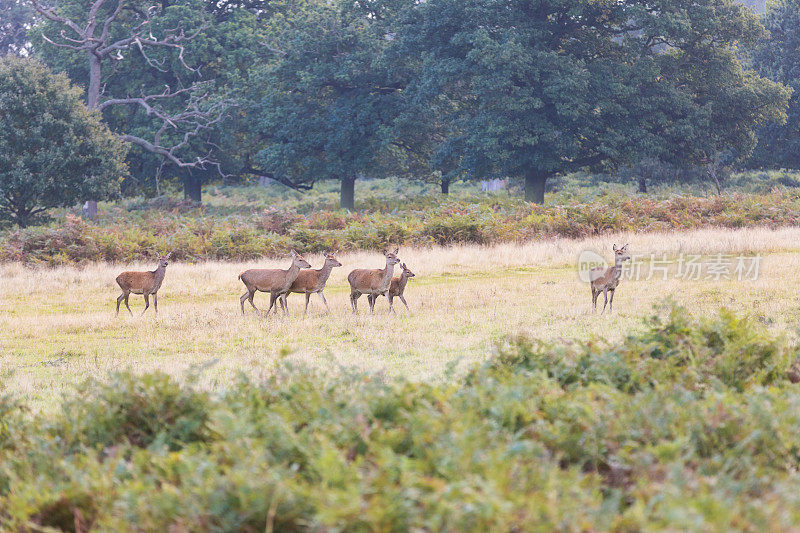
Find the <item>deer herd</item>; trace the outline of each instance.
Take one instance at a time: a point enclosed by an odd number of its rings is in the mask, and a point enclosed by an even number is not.
[[[250,269],[239,274],[238,278],[245,285],[246,291],[240,298],[241,313],[245,314],[244,304],[247,300],[255,310],[260,313],[253,300],[256,292],[261,291],[270,294],[270,302],[265,317],[274,310],[277,315],[279,306],[288,315],[287,297],[291,293],[305,294],[305,317],[311,295],[317,293],[329,314],[330,310],[323,292],[333,268],[342,266],[333,253],[324,253],[325,261],[321,269],[315,270],[297,251],[291,250],[292,262],[288,269]],[[394,312],[393,299],[397,296],[408,310],[408,305],[404,297],[404,291],[409,278],[416,276],[398,257],[399,249],[382,251],[386,261],[385,268],[351,270],[347,279],[350,286],[350,301],[353,313],[358,313],[357,300],[366,293],[371,313],[374,313],[375,303],[381,295],[386,296],[389,304],[389,312]],[[164,279],[171,252],[164,256],[158,255],[158,267],[153,271],[138,272],[127,271],[120,274],[115,280],[123,292],[117,299],[116,313],[119,314],[120,304],[123,300],[128,311],[132,315],[128,302],[130,293],[143,295],[145,303],[143,314],[149,307],[149,295],[153,297],[154,310],[157,315],[157,293]],[[610,267],[595,266],[590,272],[590,282],[593,310],[596,311],[598,295],[604,293],[603,313],[607,305],[612,312],[614,294],[620,280],[623,263],[631,258],[627,251],[627,244],[619,249],[614,243],[615,264]],[[400,277],[393,277],[394,269],[399,263],[401,270]]]

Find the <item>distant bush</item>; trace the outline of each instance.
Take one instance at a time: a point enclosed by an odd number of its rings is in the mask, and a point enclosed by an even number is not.
[[[799,353],[796,344],[770,335],[763,326],[725,311],[716,319],[698,319],[678,307],[658,314],[639,332],[614,345],[597,338],[587,343],[540,343],[526,339],[509,340],[490,361],[471,370],[466,377],[438,383],[416,383],[356,372],[333,375],[286,364],[268,378],[242,380],[215,394],[158,375],[115,375],[109,383],[86,382],[65,400],[63,409],[52,414],[20,415],[21,406],[8,399],[0,401],[0,529],[14,531],[50,528],[66,531],[110,530],[141,531],[256,531],[271,530],[494,531],[787,530],[800,520],[800,435],[800,394],[789,372]]]
[[[141,209],[135,204],[127,211],[112,207],[99,224],[89,223],[77,216],[68,214],[57,224],[7,232],[0,237],[0,260],[49,265],[80,263],[90,261],[128,261],[149,259],[155,251],[172,250],[174,258],[185,261],[220,260],[244,260],[267,256],[284,256],[291,247],[307,253],[332,249],[353,250],[360,249],[379,250],[388,244],[417,245],[489,244],[504,242],[522,242],[560,236],[578,238],[622,231],[665,231],[714,227],[787,226],[800,224],[800,191],[776,189],[767,194],[736,194],[708,197],[674,195],[659,199],[615,193],[586,201],[573,199],[563,204],[536,206],[502,195],[471,197],[431,203],[426,197],[413,198],[400,205],[374,201],[375,210],[352,212],[320,210],[300,211],[297,203],[243,212],[227,208],[202,208],[176,204],[171,210]]]

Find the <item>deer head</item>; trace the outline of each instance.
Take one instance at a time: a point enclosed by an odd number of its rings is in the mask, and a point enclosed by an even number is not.
[[[402,273],[402,275],[406,277],[406,278],[415,277],[415,274],[409,269],[405,263],[401,263]]]
[[[325,259],[325,263],[330,265],[333,267],[341,267],[342,263],[337,260],[334,255],[338,253],[338,249],[336,252],[325,252],[324,255]]]
[[[613,250],[615,254],[615,263],[618,265],[627,260],[630,260],[631,258],[627,251],[628,244],[627,244],[620,248],[617,248],[616,244],[613,245]]]
[[[387,265],[394,265],[400,263],[400,259],[396,256],[399,252],[399,248],[395,248],[394,252],[389,252],[388,250],[384,250],[383,253],[387,260]]]
[[[310,268],[311,265],[299,254],[294,250],[292,249],[290,253],[293,260],[293,264],[300,268]]]
[[[161,256],[160,254],[157,254],[158,261],[159,267],[166,268],[168,265],[168,260],[171,256],[172,252],[168,252],[165,256]]]

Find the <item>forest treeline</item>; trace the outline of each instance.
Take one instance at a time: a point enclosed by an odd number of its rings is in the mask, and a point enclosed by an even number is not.
[[[49,208],[122,195],[158,195],[167,184],[182,183],[186,198],[199,202],[202,184],[268,178],[302,191],[323,180],[341,181],[341,208],[354,208],[354,184],[357,179],[389,176],[439,182],[444,193],[453,181],[506,176],[524,183],[525,200],[542,203],[548,179],[572,171],[611,172],[627,167],[637,180],[654,168],[701,169],[714,182],[734,168],[797,168],[798,104],[792,89],[798,84],[797,42],[800,38],[800,0],[772,2],[762,16],[733,0],[428,0],[194,0],[147,2],[136,0],[1,0],[0,9],[0,209],[5,220],[24,226],[39,222]]]

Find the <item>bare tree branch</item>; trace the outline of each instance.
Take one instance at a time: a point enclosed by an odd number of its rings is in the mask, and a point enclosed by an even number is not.
[[[66,27],[74,36],[62,30],[58,39],[42,34],[43,39],[54,46],[86,52],[90,66],[87,100],[90,107],[101,111],[114,106],[138,106],[149,117],[162,122],[150,140],[124,132],[119,135],[125,141],[135,144],[181,168],[204,168],[215,165],[222,176],[220,164],[214,156],[215,147],[209,143],[201,143],[210,149],[202,155],[189,155],[192,141],[224,119],[233,102],[229,100],[210,102],[211,82],[194,82],[191,86],[174,90],[167,86],[163,92],[102,99],[105,89],[102,79],[103,65],[110,64],[113,72],[124,58],[121,51],[136,49],[151,68],[164,72],[168,57],[156,58],[149,51],[160,49],[174,50],[181,65],[188,71],[201,78],[200,70],[186,63],[184,44],[192,40],[208,27],[206,21],[187,36],[180,22],[176,27],[162,30],[160,38],[153,35],[153,18],[158,12],[157,7],[135,12],[141,21],[129,28],[127,36],[111,42],[112,28],[128,5],[130,0],[117,0],[114,8],[102,21],[98,21],[102,8],[112,0],[94,0],[87,12],[84,20],[77,22],[58,13],[56,5],[46,6],[39,0],[31,0],[34,9],[46,19]],[[179,99],[186,99],[180,111],[169,110],[160,103],[174,102]],[[96,35],[100,23],[99,35]]]

